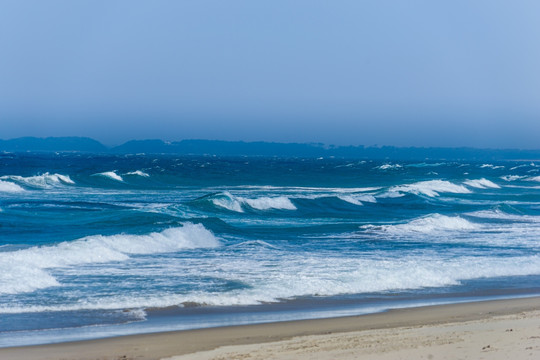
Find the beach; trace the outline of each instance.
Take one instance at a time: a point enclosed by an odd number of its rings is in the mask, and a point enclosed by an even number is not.
[[[391,310],[386,312],[359,316],[213,328],[118,337],[86,341],[0,349],[0,358],[4,360],[93,359],[107,360],[118,359],[343,359],[482,359],[532,359],[540,357],[540,296],[516,299],[487,301]]]

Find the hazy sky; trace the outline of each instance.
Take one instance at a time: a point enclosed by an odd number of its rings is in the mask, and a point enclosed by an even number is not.
[[[450,1],[416,0],[287,1],[225,0],[164,1],[0,0],[0,139],[24,136],[90,136],[111,145],[133,138],[253,140],[339,144],[540,148],[540,1],[454,0]]]

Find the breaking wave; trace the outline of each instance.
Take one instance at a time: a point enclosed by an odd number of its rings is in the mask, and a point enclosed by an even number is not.
[[[439,193],[452,193],[467,194],[472,192],[464,186],[455,184],[448,181],[440,180],[429,180],[406,185],[395,186],[389,189],[387,197],[398,197],[402,195],[402,193],[409,193],[417,195],[423,195],[431,197],[435,197],[439,196]]]
[[[211,201],[216,206],[232,211],[241,213],[245,211],[245,207],[247,206],[253,209],[260,210],[297,210],[296,206],[291,201],[288,197],[284,196],[272,197],[244,198],[245,197],[235,196],[228,192],[224,192],[224,193],[214,196]]]
[[[0,177],[0,179],[4,180],[8,180],[14,182],[19,185],[26,187],[37,189],[44,189],[61,186],[62,185],[74,185],[75,183],[69,176],[60,174],[51,174],[47,172],[41,175],[26,177],[15,175],[8,175]]]
[[[64,242],[51,246],[32,247],[27,249],[8,252],[0,252],[0,294],[12,294],[35,291],[36,290],[60,285],[56,278],[49,273],[47,269],[68,267],[85,264],[102,263],[128,260],[131,255],[136,255],[175,252],[183,249],[210,248],[219,246],[220,242],[211,232],[199,224],[186,223],[183,227],[170,228],[160,232],[155,232],[143,235],[131,235],[123,234],[107,236],[91,236],[68,242]]]
[[[367,230],[378,229],[394,235],[402,235],[411,233],[421,233],[425,234],[443,231],[461,231],[465,230],[467,231],[480,229],[480,225],[471,222],[459,216],[448,216],[437,214],[433,214],[428,216],[416,219],[404,224],[375,226],[371,225],[368,225],[361,227]]]

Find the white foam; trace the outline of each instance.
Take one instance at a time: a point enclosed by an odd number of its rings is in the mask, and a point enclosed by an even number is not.
[[[8,180],[13,181],[23,186],[31,187],[32,188],[45,189],[62,185],[74,185],[75,183],[69,176],[55,173],[56,174],[51,174],[47,172],[41,175],[26,177],[15,175],[8,175],[0,177],[0,179]]]
[[[491,181],[484,178],[481,179],[471,180],[469,180],[465,181],[464,184],[471,187],[482,189],[491,188],[498,189],[501,187]]]
[[[376,167],[376,169],[383,170],[396,170],[402,168],[402,165],[396,164],[383,164],[383,165]]]
[[[24,192],[25,190],[17,184],[0,180],[0,192],[9,193],[17,193]]]
[[[378,229],[396,235],[405,235],[412,232],[415,233],[425,233],[423,234],[445,231],[467,231],[479,229],[480,225],[471,222],[459,216],[451,217],[438,214],[433,214],[428,216],[415,219],[407,223],[395,225],[385,225],[374,227],[371,225],[363,226],[364,229]]]
[[[219,259],[212,259],[212,264],[193,269],[184,269],[198,278],[215,277],[245,283],[247,287],[221,292],[207,292],[199,290],[186,293],[134,294],[128,295],[120,294],[109,297],[82,299],[74,303],[57,305],[49,304],[27,306],[16,304],[0,307],[0,313],[10,313],[91,309],[114,309],[164,307],[179,305],[187,302],[205,304],[213,306],[246,305],[274,302],[295,297],[308,296],[326,296],[436,287],[456,285],[465,280],[505,276],[540,275],[540,257],[536,255],[513,257],[460,256],[428,255],[411,255],[387,259],[356,257],[347,257],[317,254],[299,256],[292,254],[282,255],[271,268],[267,262],[256,258],[243,257]]]
[[[525,180],[529,181],[540,182],[540,176],[535,176],[537,177],[530,177]]]
[[[506,176],[501,176],[500,178],[505,181],[509,182],[518,180],[524,178],[524,176],[512,175],[504,175]]]
[[[425,195],[430,197],[434,197],[439,196],[439,193],[454,193],[467,194],[472,192],[464,186],[455,184],[448,181],[440,180],[429,180],[406,185],[395,186],[389,189],[389,193],[404,193],[402,192],[410,193],[418,195]],[[393,197],[392,195],[387,197]]]
[[[186,223],[183,227],[167,229],[163,231],[142,235],[129,235],[125,234],[106,236],[91,236],[73,241],[60,243],[53,246],[32,247],[27,249],[9,252],[0,252],[0,294],[12,294],[31,291],[59,285],[58,281],[46,271],[47,269],[68,267],[85,264],[102,263],[117,261],[126,261],[132,255],[173,252],[186,249],[218,247],[220,243],[212,233],[199,224]]]
[[[108,172],[104,172],[95,174],[93,175],[106,177],[108,178],[117,181],[122,182],[124,181],[122,177],[114,172],[115,171],[110,171]]]
[[[150,177],[150,175],[149,174],[144,172],[140,170],[135,170],[137,171],[134,171],[126,173],[126,175],[132,175],[144,177]]]
[[[501,169],[505,167],[503,166],[497,166],[490,164],[484,164],[479,167],[481,168],[486,168],[497,169]]]

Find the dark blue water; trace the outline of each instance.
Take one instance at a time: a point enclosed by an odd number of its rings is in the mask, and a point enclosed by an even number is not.
[[[540,166],[530,162],[475,163],[471,162],[386,162],[315,159],[184,157],[142,155],[20,154],[0,153],[0,346],[4,346],[97,337],[131,333],[278,320],[364,313],[395,307],[500,297],[525,296],[540,293]]]

